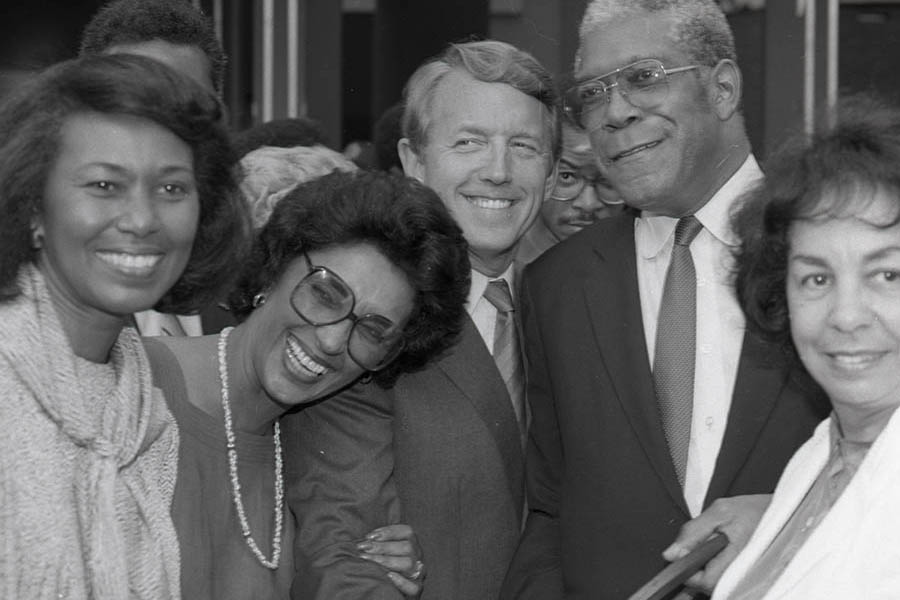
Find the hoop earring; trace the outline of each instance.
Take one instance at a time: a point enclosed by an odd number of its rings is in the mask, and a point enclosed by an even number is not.
[[[43,246],[44,235],[38,226],[34,226],[31,230],[31,247],[36,250],[41,249]]]
[[[251,303],[252,308],[257,308],[265,304],[267,297],[265,293],[261,292],[253,296]]]

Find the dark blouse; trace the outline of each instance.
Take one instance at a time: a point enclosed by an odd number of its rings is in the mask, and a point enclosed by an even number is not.
[[[289,510],[285,507],[281,558],[276,572],[261,565],[244,540],[234,504],[228,466],[224,425],[189,402],[183,372],[173,353],[163,343],[150,339],[144,340],[151,363],[155,385],[161,388],[180,431],[178,470],[172,514],[181,550],[182,598],[193,600],[217,600],[288,599],[293,572],[293,547],[295,524]],[[243,502],[253,538],[266,558],[271,559],[274,519],[274,442],[271,434],[261,436],[236,432],[239,477]],[[231,402],[239,402],[240,398],[231,398]]]

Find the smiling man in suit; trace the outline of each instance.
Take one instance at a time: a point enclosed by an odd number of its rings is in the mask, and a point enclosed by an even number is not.
[[[486,41],[452,46],[440,59],[425,64],[409,79],[399,152],[405,172],[435,189],[460,225],[469,244],[472,283],[467,308],[471,318],[455,351],[429,370],[406,378],[395,388],[395,457],[404,518],[419,533],[430,571],[423,598],[495,599],[521,528],[524,490],[521,440],[525,432],[524,370],[519,349],[516,312],[516,247],[537,216],[545,194],[551,189],[558,124],[552,79],[531,56],[502,42]]]
[[[801,383],[785,354],[747,332],[730,281],[731,248],[737,243],[729,223],[730,209],[762,175],[752,154],[740,110],[741,80],[729,24],[714,0],[592,0],[581,24],[575,84],[565,95],[566,109],[589,133],[592,147],[612,184],[641,217],[622,216],[600,221],[551,249],[525,270],[522,298],[532,420],[527,459],[529,513],[526,528],[504,586],[503,599],[615,599],[627,597],[666,565],[662,555],[688,520],[698,516],[706,534],[721,528],[734,541],[694,583],[709,584],[753,528],[788,458],[826,414],[818,388]]]
[[[310,411],[304,439],[304,470],[291,484],[292,507],[300,520],[300,562],[294,597],[362,598],[364,585],[349,583],[367,566],[338,558],[352,555],[346,544],[322,549],[322,540],[352,540],[381,523],[372,511],[395,483],[403,518],[417,532],[427,566],[422,600],[495,600],[520,534],[524,508],[524,371],[518,342],[516,246],[537,216],[544,196],[553,185],[555,157],[559,146],[557,100],[552,78],[531,55],[499,41],[452,44],[444,53],[422,65],[407,82],[399,152],[405,173],[434,188],[460,225],[467,240],[472,269],[467,318],[457,345],[446,355],[422,371],[402,376],[386,394],[369,385],[349,392]],[[365,441],[340,411],[352,414],[370,406],[384,406],[384,419],[358,422],[357,427],[365,428]],[[370,580],[364,597],[390,597],[397,594],[381,574],[377,592]],[[300,497],[309,484],[318,485],[319,493]],[[393,467],[395,481],[387,480]]]

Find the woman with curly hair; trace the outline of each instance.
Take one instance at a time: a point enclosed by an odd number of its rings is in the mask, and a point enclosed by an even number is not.
[[[325,398],[363,379],[389,388],[401,373],[419,369],[452,344],[461,329],[469,278],[467,247],[460,230],[434,192],[413,180],[381,173],[337,172],[298,186],[279,199],[255,240],[229,304],[242,322],[213,336],[152,338],[145,341],[156,376],[181,427],[184,443],[173,512],[183,551],[183,587],[190,598],[287,598],[294,576],[294,552],[298,538],[293,514],[285,509],[285,480],[301,469],[294,446],[310,435],[288,412]],[[423,570],[415,537],[406,525],[389,525],[371,533],[359,558],[374,561],[405,595],[418,594]],[[363,419],[353,424],[361,438],[372,425]],[[315,485],[302,490],[315,495]],[[369,523],[364,532],[383,523]]]
[[[863,598],[884,599],[900,597],[900,459],[900,266],[900,109],[864,95],[847,101],[838,115],[838,125],[781,153],[772,159],[765,183],[739,213],[737,223],[743,239],[738,258],[737,291],[750,326],[784,345],[826,393],[833,411],[791,459],[754,534],[717,584],[713,599]]]

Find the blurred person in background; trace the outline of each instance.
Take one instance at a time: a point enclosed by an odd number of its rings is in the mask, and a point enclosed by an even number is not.
[[[398,150],[398,143],[403,136],[401,123],[404,107],[402,102],[398,102],[383,112],[376,122],[374,127],[373,142],[375,146],[377,168],[381,170],[402,173],[403,169]]]
[[[261,146],[242,156],[240,163],[242,168],[241,190],[249,206],[254,227],[259,229],[267,222],[273,208],[286,195],[299,185],[335,171],[352,172],[357,170],[357,166],[339,153],[321,145],[309,146],[300,145],[293,147]]]
[[[316,146],[331,147],[320,122],[308,117],[274,119],[255,125],[233,134],[233,143],[238,156],[242,157],[252,151],[265,146],[287,148],[302,146]]]
[[[191,2],[184,0],[111,0],[98,10],[82,32],[80,55],[124,53],[144,55],[164,63],[170,67],[187,75],[221,97],[223,90],[227,58],[211,21]]]
[[[626,210],[625,202],[612,188],[599,169],[587,133],[567,119],[562,119],[562,151],[557,170],[554,187],[544,200],[538,218],[520,242],[517,259],[528,264],[552,246],[600,219],[616,215]]]
[[[369,170],[377,168],[376,148],[372,142],[367,140],[353,140],[346,145],[343,151],[344,156],[355,163],[359,168]]]

